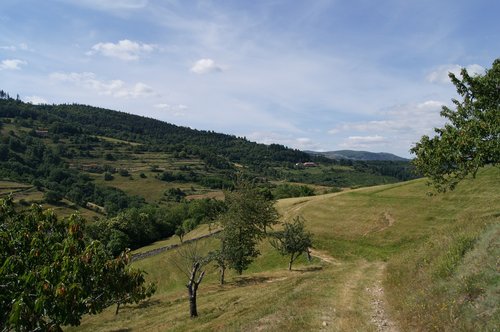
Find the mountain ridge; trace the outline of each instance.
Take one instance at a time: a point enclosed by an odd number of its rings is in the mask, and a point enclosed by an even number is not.
[[[330,159],[339,160],[344,159],[364,161],[409,161],[409,159],[401,157],[391,153],[383,152],[371,152],[367,151],[347,150],[337,150],[335,151],[327,151],[323,152],[311,151],[303,151],[309,154],[315,156],[322,156],[326,157]]]

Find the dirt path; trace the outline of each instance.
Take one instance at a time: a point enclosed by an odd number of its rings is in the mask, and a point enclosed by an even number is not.
[[[300,211],[305,207],[312,203],[316,203],[320,201],[326,200],[331,198],[345,193],[345,192],[352,191],[351,188],[343,191],[339,192],[321,195],[315,196],[302,197],[292,198],[283,199],[278,201],[278,208],[281,209],[282,217],[283,220],[290,220],[294,217],[299,215]]]
[[[381,215],[380,220],[381,218],[382,227],[379,226],[381,225],[375,226],[375,229],[370,230],[364,233],[363,237],[368,235],[371,234],[381,232],[391,227],[395,224],[396,220],[394,218],[389,212],[386,211]]]
[[[326,253],[313,248],[311,248],[309,249],[311,256],[313,256],[318,258],[321,260],[331,264],[335,264],[337,265],[341,264],[340,262],[328,254]]]
[[[397,326],[392,320],[387,312],[384,291],[382,284],[382,280],[385,269],[385,263],[381,262],[377,262],[359,261],[354,263],[340,262],[332,257],[330,258],[323,253],[320,255],[313,255],[329,263],[332,261],[345,270],[339,279],[335,281],[336,295],[323,304],[326,309],[320,313],[318,318],[320,326],[319,331],[366,331],[389,332],[399,332]],[[338,272],[331,275],[339,275]]]
[[[385,308],[386,305],[384,289],[383,289],[381,280],[382,280],[386,265],[385,263],[381,263],[378,269],[375,281],[371,287],[366,288],[366,290],[371,297],[371,303],[372,313],[371,320],[375,325],[377,327],[377,331],[382,332],[398,332],[399,330],[393,320],[392,321]]]

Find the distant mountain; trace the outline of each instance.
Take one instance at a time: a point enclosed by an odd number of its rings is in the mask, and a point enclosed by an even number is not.
[[[336,151],[321,152],[309,151],[304,151],[310,154],[317,156],[317,155],[324,156],[331,159],[348,159],[353,160],[376,161],[408,161],[408,159],[397,156],[393,154],[384,152],[376,153],[365,151],[343,150]]]

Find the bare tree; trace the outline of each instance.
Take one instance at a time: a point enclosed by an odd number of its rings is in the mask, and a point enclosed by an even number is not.
[[[185,244],[177,250],[177,254],[173,261],[173,263],[188,279],[186,286],[188,290],[189,302],[189,307],[190,317],[194,318],[198,316],[197,305],[197,291],[205,275],[204,267],[210,260],[209,256],[202,255],[201,251],[196,242]]]

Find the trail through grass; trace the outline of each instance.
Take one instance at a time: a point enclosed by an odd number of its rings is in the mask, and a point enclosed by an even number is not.
[[[133,263],[148,272],[148,279],[158,282],[158,291],[149,302],[138,306],[128,305],[115,317],[113,307],[98,316],[86,317],[79,331],[342,331],[477,330],[487,330],[500,324],[498,305],[498,269],[500,214],[498,203],[500,195],[500,171],[497,167],[481,170],[476,180],[467,180],[451,193],[429,197],[424,180],[359,189],[313,197],[285,199],[276,203],[284,221],[299,215],[305,217],[307,229],[313,233],[313,261],[309,264],[303,256],[291,272],[287,271],[287,259],[278,255],[266,241],[260,245],[261,255],[241,277],[229,272],[226,286],[218,286],[216,267],[207,267],[207,277],[200,286],[198,303],[199,319],[189,319],[184,276],[172,267],[171,260],[175,258],[175,252],[169,252]],[[218,240],[212,238],[199,242],[207,251],[216,248]]]

